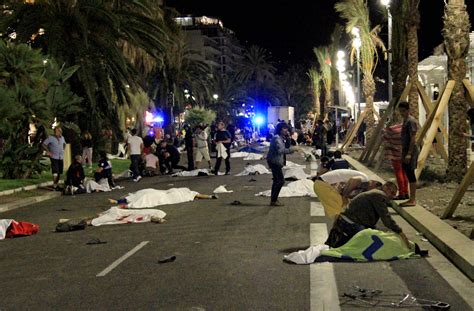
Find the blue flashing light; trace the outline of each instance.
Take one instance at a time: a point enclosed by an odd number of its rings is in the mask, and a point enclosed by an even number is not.
[[[260,116],[256,116],[254,120],[257,125],[261,125],[264,124],[265,120],[264,117]]]

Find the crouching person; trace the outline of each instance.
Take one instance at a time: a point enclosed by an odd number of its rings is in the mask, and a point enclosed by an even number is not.
[[[84,171],[82,165],[83,160],[81,155],[76,155],[73,162],[68,169],[66,177],[64,194],[79,194],[86,193],[86,190],[84,186],[84,182],[85,176]]]
[[[360,231],[370,228],[374,229],[376,224],[380,219],[385,226],[394,232],[399,234],[404,243],[410,248],[408,239],[390,215],[388,209],[390,202],[396,195],[398,188],[393,182],[387,182],[382,186],[382,190],[375,189],[359,194],[350,202],[348,206],[336,219],[327,239],[326,244],[333,248],[339,247],[345,244],[355,235]]]
[[[107,179],[110,187],[111,188],[117,187],[113,179],[112,168],[112,166],[108,160],[107,155],[105,151],[101,151],[100,154],[100,159],[95,173],[94,176],[95,181],[98,182],[102,179]]]

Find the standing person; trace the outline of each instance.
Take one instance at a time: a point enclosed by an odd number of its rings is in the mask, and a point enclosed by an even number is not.
[[[419,152],[418,147],[416,144],[416,136],[418,128],[417,122],[409,113],[409,102],[399,102],[398,109],[403,121],[401,134],[402,148],[402,159],[403,163],[402,166],[408,179],[410,192],[409,200],[400,205],[404,207],[416,205],[416,185],[417,181],[415,171],[416,170]]]
[[[278,123],[275,130],[275,134],[271,141],[269,149],[267,156],[267,163],[272,172],[273,177],[273,181],[271,191],[271,195],[270,206],[283,206],[283,204],[278,201],[278,197],[281,189],[284,185],[285,181],[282,169],[284,165],[285,159],[285,155],[293,152],[288,148],[286,148],[284,139],[288,134],[288,125],[285,123]]]
[[[208,163],[209,170],[212,170],[211,160],[210,158],[208,146],[208,135],[207,131],[208,127],[206,128],[201,127],[197,127],[195,133],[195,137],[194,137],[196,149],[195,162],[196,160],[195,167],[196,169],[199,168],[199,164],[202,160],[204,158]]]
[[[137,129],[132,129],[131,134],[132,136],[129,137],[127,143],[131,161],[130,169],[132,172],[132,177],[135,182],[140,181],[141,177],[139,169],[139,165],[144,146],[143,141],[141,137],[137,136]]]
[[[366,121],[363,121],[360,126],[357,132],[357,139],[359,143],[361,146],[365,146],[365,134],[367,126],[365,122]]]
[[[317,124],[313,134],[313,145],[315,145],[316,149],[321,149],[321,155],[324,156],[327,154],[326,139],[326,129],[325,129],[323,120],[319,119],[317,122]]]
[[[387,126],[384,132],[385,148],[385,156],[387,160],[391,161],[392,167],[394,171],[396,178],[398,186],[398,196],[394,199],[399,200],[405,200],[409,199],[408,192],[408,180],[404,171],[402,167],[402,142],[401,138],[402,124],[396,124],[391,126]]]
[[[43,143],[43,146],[47,152],[50,158],[51,162],[51,166],[53,178],[53,191],[62,191],[58,185],[60,178],[60,176],[63,172],[64,149],[66,143],[64,138],[62,135],[62,130],[58,125],[54,130],[54,135],[50,135]]]
[[[92,142],[92,135],[87,131],[83,133],[83,137],[81,141],[82,149],[83,147],[82,159],[83,163],[81,164],[88,164],[90,169],[92,168],[92,157],[93,153]]]
[[[185,137],[185,148],[187,153],[188,169],[190,171],[194,170],[194,147],[193,132],[190,126],[189,125],[185,125],[184,127],[186,132]]]
[[[216,144],[217,154],[217,158],[216,163],[214,169],[214,175],[218,175],[219,170],[223,158],[225,161],[225,168],[226,166],[225,174],[230,176],[230,156],[231,138],[231,134],[226,130],[225,123],[221,121],[218,124],[218,129],[215,135],[214,140]]]

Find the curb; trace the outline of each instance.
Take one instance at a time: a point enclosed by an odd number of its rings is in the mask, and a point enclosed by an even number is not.
[[[29,191],[37,189],[41,187],[45,187],[52,186],[54,182],[50,181],[48,182],[42,182],[44,183],[30,185],[17,188],[3,191],[0,192],[0,198],[1,196],[10,195],[18,192],[25,191]]]
[[[22,199],[17,201],[5,204],[1,204],[0,207],[0,213],[1,213],[13,210],[18,208],[21,207],[44,201],[50,199],[61,196],[61,192],[53,192],[40,196]]]
[[[394,202],[392,206],[396,212],[400,215],[417,230],[421,233],[445,256],[450,260],[472,281],[474,281],[474,242],[464,235],[456,230],[436,216],[419,205],[414,207],[402,208]],[[364,172],[372,179],[383,182],[385,181],[358,161],[344,154],[343,158],[347,160],[355,169]]]

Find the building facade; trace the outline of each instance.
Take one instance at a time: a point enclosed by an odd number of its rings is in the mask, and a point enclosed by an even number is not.
[[[236,64],[242,59],[243,52],[243,48],[238,41],[233,31],[224,27],[222,21],[216,18],[212,18],[204,16],[198,17],[192,16],[176,17],[175,21],[181,26],[185,33],[186,37],[186,42],[189,48],[196,52],[195,57],[203,61],[209,65],[210,69],[223,75],[236,71]]]

